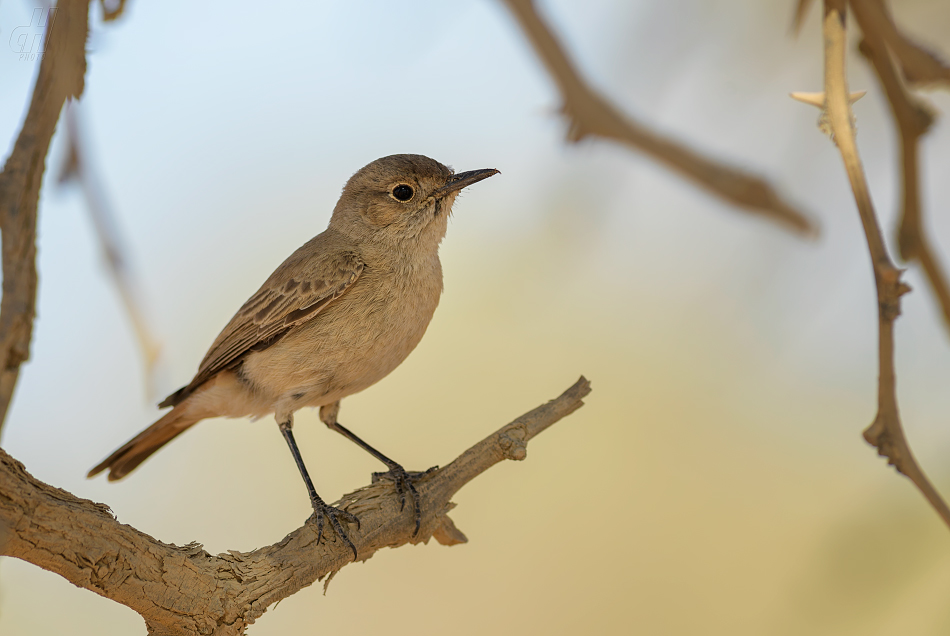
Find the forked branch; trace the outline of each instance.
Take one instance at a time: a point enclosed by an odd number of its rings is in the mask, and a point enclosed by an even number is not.
[[[862,163],[857,150],[845,70],[846,44],[846,14],[847,0],[824,0],[823,22],[827,116],[834,140],[841,154],[852,189],[868,245],[877,290],[879,326],[879,363],[878,412],[871,426],[866,429],[863,436],[899,471],[911,479],[946,523],[950,527],[950,510],[923,472],[910,450],[900,420],[897,401],[894,359],[894,322],[900,313],[900,297],[910,290],[901,280],[901,271],[895,267],[889,255],[871,199]]]
[[[0,448],[0,555],[16,557],[58,574],[74,584],[126,605],[144,617],[150,634],[238,636],[273,604],[322,578],[333,575],[352,560],[350,549],[331,532],[318,544],[315,525],[308,522],[277,543],[246,553],[234,551],[213,556],[196,543],[181,547],[163,543],[130,526],[119,523],[106,506],[84,500],[35,479],[16,461]],[[524,460],[528,441],[584,404],[582,400],[590,391],[590,383],[582,377],[559,397],[526,413],[462,453],[457,459],[417,483],[422,513],[421,531],[414,538],[415,522],[411,509],[400,510],[400,499],[391,482],[374,483],[346,496],[337,504],[360,518],[360,529],[351,527],[348,534],[357,548],[360,562],[369,559],[378,549],[427,542],[430,537],[447,546],[467,541],[446,514],[455,506],[450,499],[470,481],[503,459]]]
[[[910,39],[901,32],[890,14],[885,0],[850,0],[850,4],[864,33],[873,32],[881,37],[898,60],[903,76],[912,84],[921,86],[934,85],[941,85],[945,88],[950,88],[950,65],[946,64],[938,55]],[[813,0],[798,0],[792,26],[793,33],[798,33]]]
[[[919,162],[919,141],[928,131],[934,120],[934,111],[929,105],[908,91],[895,64],[881,28],[881,21],[873,19],[876,12],[868,9],[878,4],[864,0],[851,0],[852,10],[864,35],[859,49],[872,65],[886,94],[900,139],[902,187],[902,200],[900,220],[897,232],[899,254],[904,261],[919,263],[942,311],[945,326],[950,330],[950,286],[925,230],[922,218],[922,210]]]
[[[907,37],[898,29],[889,12],[884,0],[852,0],[851,4],[863,31],[876,33],[885,41],[899,62],[904,77],[913,84],[921,86],[934,85],[950,88],[950,67],[935,54]]]
[[[532,0],[504,0],[556,84],[563,100],[562,111],[569,121],[567,137],[569,141],[576,142],[588,136],[594,136],[618,142],[643,153],[732,204],[750,213],[768,218],[799,234],[813,237],[819,231],[814,220],[780,197],[771,184],[761,178],[702,155],[681,143],[662,135],[622,113],[583,79],[549,28],[539,16]]]

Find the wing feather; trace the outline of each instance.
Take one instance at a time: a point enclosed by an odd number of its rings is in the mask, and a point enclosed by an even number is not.
[[[348,290],[358,279],[364,268],[363,260],[354,251],[320,250],[320,241],[326,235],[320,235],[309,242],[288,258],[238,311],[214,342],[201,363],[195,377],[187,386],[166,398],[159,406],[175,406],[200,386],[222,370],[234,367],[251,351],[258,351],[271,345],[291,329],[312,319],[323,309]]]

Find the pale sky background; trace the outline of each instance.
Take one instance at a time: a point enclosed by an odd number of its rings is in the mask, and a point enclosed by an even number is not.
[[[304,522],[310,503],[274,422],[206,421],[164,449],[123,483],[84,479],[88,468],[156,418],[155,401],[187,382],[219,329],[287,254],[324,228],[343,183],[359,166],[397,151],[427,154],[460,170],[493,167],[503,172],[460,198],[442,251],[447,293],[420,348],[389,378],[344,402],[340,420],[410,469],[446,463],[483,436],[560,392],[583,373],[594,382],[588,405],[532,442],[526,463],[499,465],[461,491],[452,516],[471,542],[451,549],[435,544],[383,552],[338,574],[325,597],[317,584],[271,608],[248,634],[370,633],[545,634],[944,634],[950,631],[950,535],[914,488],[885,465],[859,435],[875,415],[876,303],[866,247],[838,154],[815,125],[818,112],[786,97],[822,85],[818,7],[797,39],[788,36],[793,1],[717,0],[538,2],[541,9],[590,80],[627,111],[708,152],[769,176],[784,194],[819,218],[823,235],[810,243],[723,204],[639,156],[599,141],[566,147],[554,87],[499,1],[442,2],[154,3],[132,1],[121,21],[104,25],[95,13],[82,111],[89,144],[133,255],[150,321],[165,345],[159,395],[148,395],[133,335],[105,271],[79,191],[46,181],[41,199],[39,241],[40,291],[32,360],[24,367],[2,445],[38,478],[112,507],[120,520],[169,543],[202,542],[211,553],[271,544]],[[924,283],[913,268],[897,331],[898,397],[912,447],[939,488],[950,495],[950,342]],[[21,636],[146,634],[138,615],[21,561],[0,561],[0,633]],[[870,92],[855,108],[862,152],[876,204],[891,239],[897,192],[895,139],[878,85],[852,51],[850,86]],[[332,500],[365,484],[378,463],[303,412],[295,429],[320,493]],[[28,22],[35,3],[0,0],[0,138],[9,148],[20,126],[36,69],[7,48],[10,31]],[[941,120],[924,144],[924,194],[929,230],[950,265],[950,125]],[[940,0],[903,0],[894,9],[905,30],[950,56],[950,5]],[[65,146],[56,137],[48,165],[58,169]],[[945,92],[929,94],[940,112],[950,109]]]

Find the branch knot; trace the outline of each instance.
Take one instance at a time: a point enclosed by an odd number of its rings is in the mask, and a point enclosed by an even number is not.
[[[878,455],[887,459],[888,465],[894,466],[897,471],[902,474],[906,474],[902,468],[905,463],[905,457],[900,444],[895,442],[890,432],[884,417],[879,413],[872,424],[863,432],[863,436],[866,441],[877,448]]]
[[[506,459],[520,461],[526,459],[526,448],[527,432],[524,426],[519,424],[511,427],[499,434],[498,443]]]

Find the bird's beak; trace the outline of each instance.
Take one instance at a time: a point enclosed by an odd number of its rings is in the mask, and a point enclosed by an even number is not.
[[[431,194],[437,198],[441,198],[454,192],[499,173],[497,169],[479,169],[450,175],[443,186]]]

